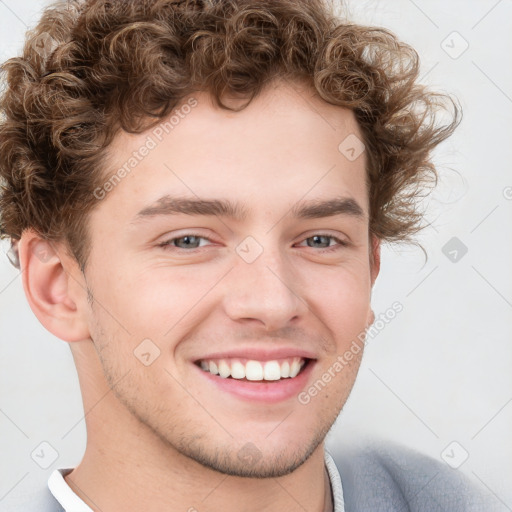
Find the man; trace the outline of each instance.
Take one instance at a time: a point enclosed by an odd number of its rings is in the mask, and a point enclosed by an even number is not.
[[[55,470],[46,489],[12,505],[16,510],[117,511],[222,511],[489,510],[490,504],[460,476],[438,462],[399,450],[335,454],[336,462],[324,449],[324,439],[350,394],[362,358],[365,330],[372,324],[371,291],[379,272],[381,242],[407,240],[418,230],[421,219],[410,193],[435,175],[430,151],[456,128],[458,115],[447,125],[428,124],[439,99],[416,84],[418,64],[415,52],[386,31],[347,24],[337,19],[321,1],[116,1],[91,0],[49,7],[27,40],[23,55],[4,64],[8,86],[0,104],[5,117],[0,128],[0,171],[4,184],[0,202],[2,235],[13,240],[12,260],[23,269],[23,286],[31,309],[46,329],[70,345],[81,385],[87,430],[87,448],[78,467]],[[320,380],[327,385],[311,399],[311,386]],[[357,342],[352,357],[341,365],[339,358]]]

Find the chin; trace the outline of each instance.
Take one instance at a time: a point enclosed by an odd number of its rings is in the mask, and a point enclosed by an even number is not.
[[[322,434],[307,442],[301,442],[297,439],[292,445],[289,438],[287,443],[281,443],[281,450],[272,443],[263,441],[257,445],[250,441],[238,443],[238,447],[233,441],[230,445],[210,449],[200,442],[188,444],[179,448],[180,453],[205,467],[220,473],[231,476],[250,478],[272,478],[281,477],[289,474],[305,463],[323,441],[326,436]]]

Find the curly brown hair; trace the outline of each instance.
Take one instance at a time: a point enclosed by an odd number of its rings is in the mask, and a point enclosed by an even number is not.
[[[357,25],[342,19],[325,0],[137,0],[69,0],[57,2],[46,8],[38,25],[28,33],[22,55],[4,62],[1,69],[6,88],[0,99],[0,238],[10,237],[15,243],[26,228],[33,228],[44,240],[65,241],[83,271],[90,249],[87,216],[98,202],[92,192],[104,181],[106,149],[119,129],[136,134],[152,127],[169,114],[185,97],[197,91],[208,91],[219,107],[236,111],[243,109],[273,79],[307,82],[325,102],[353,110],[366,146],[367,180],[370,210],[369,231],[385,242],[409,241],[421,227],[422,214],[417,203],[427,186],[437,182],[437,172],[431,160],[431,151],[453,132],[460,120],[460,108],[450,95],[432,92],[418,83],[419,59],[415,50],[386,29]],[[226,93],[239,95],[248,102],[236,109],[222,102]],[[450,114],[447,122],[439,123],[439,112]]]

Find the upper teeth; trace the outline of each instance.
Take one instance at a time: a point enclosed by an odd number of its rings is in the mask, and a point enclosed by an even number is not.
[[[261,362],[256,360],[247,360],[245,363],[238,359],[201,360],[200,365],[203,370],[224,378],[231,377],[235,379],[241,379],[245,378],[252,381],[267,380],[279,380],[282,378],[295,378],[305,363],[305,359],[297,357],[277,361],[279,360],[274,360]]]

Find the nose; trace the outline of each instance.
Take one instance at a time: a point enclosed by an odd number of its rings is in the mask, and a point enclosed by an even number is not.
[[[299,281],[296,273],[282,254],[278,250],[271,252],[266,248],[256,260],[250,263],[237,256],[233,270],[228,275],[228,279],[225,283],[223,302],[225,312],[233,321],[258,322],[264,325],[268,332],[288,326],[291,321],[302,316],[309,309],[299,292]]]

